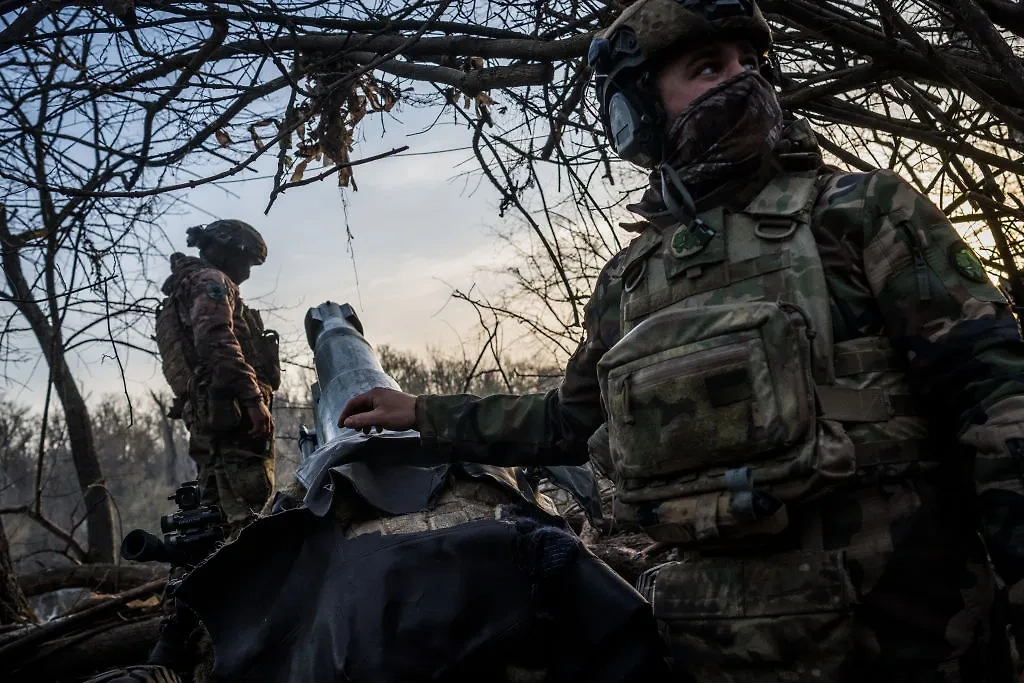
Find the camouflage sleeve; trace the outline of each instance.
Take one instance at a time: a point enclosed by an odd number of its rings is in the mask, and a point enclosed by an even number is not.
[[[424,445],[448,461],[467,461],[506,466],[581,464],[588,460],[587,440],[604,420],[597,378],[597,362],[619,338],[619,303],[621,291],[616,271],[624,252],[620,252],[605,267],[598,279],[595,291],[584,312],[584,339],[569,361],[560,386],[544,394],[519,396],[497,395],[481,398],[469,395],[439,396],[420,396],[417,401],[417,424]]]
[[[971,458],[979,527],[1000,577],[1010,586],[1024,580],[1024,348],[1017,322],[1003,296],[989,281],[979,259],[962,240],[939,209],[895,174],[883,171],[867,175],[863,267],[893,346],[906,353],[910,363],[910,380],[941,424],[955,425],[962,453]]]
[[[200,363],[211,370],[211,387],[227,390],[241,401],[259,399],[261,395],[254,370],[246,361],[233,328],[233,310],[239,303],[237,288],[224,273],[208,267],[196,273],[190,284],[191,301],[188,309],[189,323],[194,332],[194,345]]]

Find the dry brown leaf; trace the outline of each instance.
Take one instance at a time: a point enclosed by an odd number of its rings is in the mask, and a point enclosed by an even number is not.
[[[257,149],[262,147],[262,141],[256,131],[254,127],[250,126],[249,131],[254,144]]]
[[[134,600],[127,603],[125,607],[132,608],[143,608],[156,607],[160,605],[161,601],[159,595],[153,595],[143,600]]]
[[[264,119],[251,124],[248,128],[250,134],[255,146],[259,148],[263,146],[263,142],[256,129],[260,127],[273,126],[277,125],[273,119]]]
[[[355,105],[350,112],[349,121],[349,125],[353,127],[364,118],[367,112],[367,98],[365,95],[361,95],[355,98],[354,105]]]
[[[475,99],[478,105],[494,105],[495,101],[485,92],[481,92],[476,95]]]
[[[295,183],[302,179],[304,171],[306,167],[309,162],[308,158],[297,164],[293,172],[291,177],[290,182]]]
[[[309,144],[303,144],[296,151],[296,155],[307,159],[320,156],[320,149],[319,145]]]
[[[215,137],[219,144],[223,147],[230,145],[233,142],[227,132],[222,129],[218,129],[215,133]]]
[[[363,88],[368,102],[372,111],[381,111],[383,107],[379,98],[376,92],[373,88]]]

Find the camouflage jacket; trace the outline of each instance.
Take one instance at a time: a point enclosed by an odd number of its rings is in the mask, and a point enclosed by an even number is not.
[[[171,256],[171,275],[162,286],[163,293],[174,300],[184,330],[191,333],[191,353],[195,354],[195,371],[208,373],[211,388],[226,391],[242,402],[259,399],[264,396],[251,360],[242,349],[252,346],[248,338],[263,330],[249,330],[245,321],[251,317],[240,296],[238,287],[224,272],[198,258],[176,253]]]
[[[942,556],[941,544],[958,533],[967,540],[977,528],[1002,579],[1024,595],[1024,366],[1024,344],[1011,309],[940,210],[893,172],[845,173],[821,165],[826,185],[814,206],[811,220],[827,280],[835,342],[883,334],[908,361],[908,378],[933,419],[942,460],[956,476],[923,485],[891,482],[881,485],[886,495],[870,505],[890,505],[890,522],[877,546],[924,545]],[[583,463],[588,457],[587,439],[604,422],[596,374],[597,362],[620,337],[621,252],[606,265],[586,310],[583,341],[568,363],[561,387],[539,396],[424,396],[417,401],[417,422],[424,444],[437,450],[439,457],[496,464]],[[835,497],[819,511],[827,520],[824,544],[842,547],[859,538],[862,496]],[[791,153],[803,149],[805,158],[820,157],[808,124],[800,122],[789,127],[780,147]],[[873,571],[863,568],[862,583],[873,587],[892,569],[876,558]],[[967,489],[954,506],[945,497],[959,487]]]

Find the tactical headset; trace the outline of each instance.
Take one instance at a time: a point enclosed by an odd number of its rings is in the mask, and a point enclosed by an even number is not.
[[[601,120],[607,136],[613,149],[620,158],[646,168],[655,168],[663,158],[663,134],[665,116],[654,82],[654,76],[635,32],[627,26],[623,26],[608,38],[596,38],[590,44],[588,61],[595,74],[595,84]],[[753,3],[749,0],[677,0],[682,7],[711,21],[736,16],[753,16]],[[773,83],[775,67],[772,59],[766,55],[761,68],[762,75]]]

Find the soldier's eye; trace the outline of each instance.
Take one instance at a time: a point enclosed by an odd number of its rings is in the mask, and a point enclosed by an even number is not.
[[[719,66],[718,62],[711,60],[702,60],[696,64],[694,70],[696,76],[703,77],[712,76],[718,73],[720,67]]]

